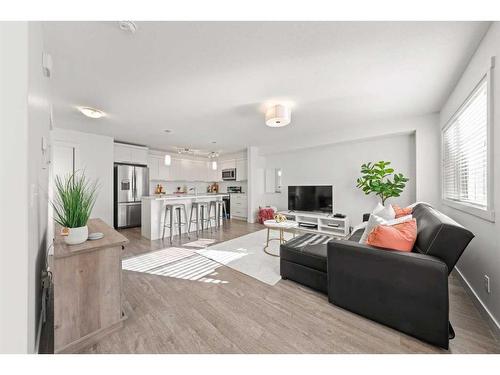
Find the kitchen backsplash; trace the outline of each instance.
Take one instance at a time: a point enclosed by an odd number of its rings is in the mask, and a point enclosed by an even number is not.
[[[161,184],[167,194],[171,194],[177,192],[177,187],[181,187],[181,191],[184,185],[186,185],[189,191],[190,188],[196,188],[197,193],[203,193],[207,191],[207,187],[211,184],[204,182],[182,182],[178,181],[172,182],[160,181],[150,180],[150,195],[153,195],[157,184]],[[220,192],[227,192],[227,186],[241,186],[243,192],[247,192],[247,182],[224,181],[222,182],[218,182]]]

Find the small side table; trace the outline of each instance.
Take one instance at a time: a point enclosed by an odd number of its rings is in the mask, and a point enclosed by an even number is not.
[[[266,245],[263,250],[267,254],[272,256],[279,257],[279,255],[273,254],[268,251],[267,250],[270,241],[275,240],[280,240],[280,245],[286,242],[284,238],[284,231],[292,231],[295,237],[295,233],[294,229],[298,227],[298,223],[294,221],[277,222],[274,220],[267,220],[263,223],[267,228],[267,238]],[[270,230],[279,230],[279,238],[270,238]]]

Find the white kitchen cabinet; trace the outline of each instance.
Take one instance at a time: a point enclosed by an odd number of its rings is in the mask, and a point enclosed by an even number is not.
[[[246,181],[247,179],[247,160],[245,159],[238,159],[240,160],[236,160],[236,180],[239,181]]]
[[[132,147],[131,150],[131,157],[135,164],[147,164],[148,153],[148,149],[144,148]]]
[[[246,219],[248,216],[248,199],[247,194],[240,194],[236,193],[230,195],[230,213],[232,218],[237,219]]]
[[[172,158],[171,162],[170,171],[170,180],[175,181],[182,181],[184,178],[183,168],[182,161],[181,159],[176,159]]]
[[[148,163],[150,180],[156,180],[165,181],[171,179],[170,166],[166,166],[164,162],[164,156],[156,155],[148,155]]]
[[[114,161],[117,162],[129,162],[131,158],[131,152],[129,148],[124,145],[115,143],[114,146]]]
[[[217,164],[218,169],[217,167],[215,170],[212,167],[212,161],[208,161],[207,164],[207,181],[210,182],[214,182],[221,181],[220,169],[218,163]]]
[[[148,158],[148,163],[147,163],[149,170],[149,176],[150,180],[159,180],[159,157],[150,155]]]
[[[236,160],[232,159],[230,160],[221,160],[220,163],[220,169],[229,169],[236,168]]]
[[[114,162],[125,163],[138,164],[147,165],[148,161],[148,149],[144,147],[137,146],[118,143],[114,143]]]
[[[165,165],[164,159],[164,155],[163,157],[160,157],[158,161],[158,173],[159,171],[158,178],[160,180],[170,180],[170,166]]]

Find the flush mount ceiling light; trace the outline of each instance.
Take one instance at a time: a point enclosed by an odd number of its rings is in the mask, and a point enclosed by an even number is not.
[[[266,110],[265,121],[267,126],[272,127],[281,127],[285,126],[289,124],[291,120],[291,113],[289,108],[281,104],[277,104],[270,107]]]
[[[105,114],[103,111],[90,107],[77,107],[78,110],[84,115],[90,118],[96,119],[101,118],[105,116]]]
[[[211,152],[208,154],[208,158],[210,159],[214,159],[219,157],[219,153],[215,152]]]
[[[132,21],[119,21],[118,23],[121,30],[132,33],[135,33],[137,30],[137,25]]]

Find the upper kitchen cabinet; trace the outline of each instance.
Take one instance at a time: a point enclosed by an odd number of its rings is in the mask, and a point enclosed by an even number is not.
[[[131,145],[119,143],[114,143],[114,162],[123,163],[135,164],[148,165],[148,149],[145,147]]]
[[[221,160],[218,164],[218,180],[221,181],[223,180],[222,175],[222,170],[232,169],[236,169],[236,181],[247,181],[247,159],[227,159],[225,160]]]
[[[236,168],[236,160],[232,159],[230,160],[221,160],[219,164],[220,164],[220,168],[221,170],[228,169],[232,169]]]
[[[245,159],[239,159],[241,160],[236,160],[236,180],[239,181],[246,181],[247,179],[247,160]]]
[[[164,155],[156,155],[150,154],[148,157],[148,163],[150,180],[167,180],[171,179],[171,167],[166,165],[165,164],[165,159]]]
[[[220,166],[217,162],[216,165],[216,167],[217,168],[213,169],[213,161],[209,161],[207,165],[208,171],[208,181],[211,182],[215,182],[222,181],[221,178]]]

